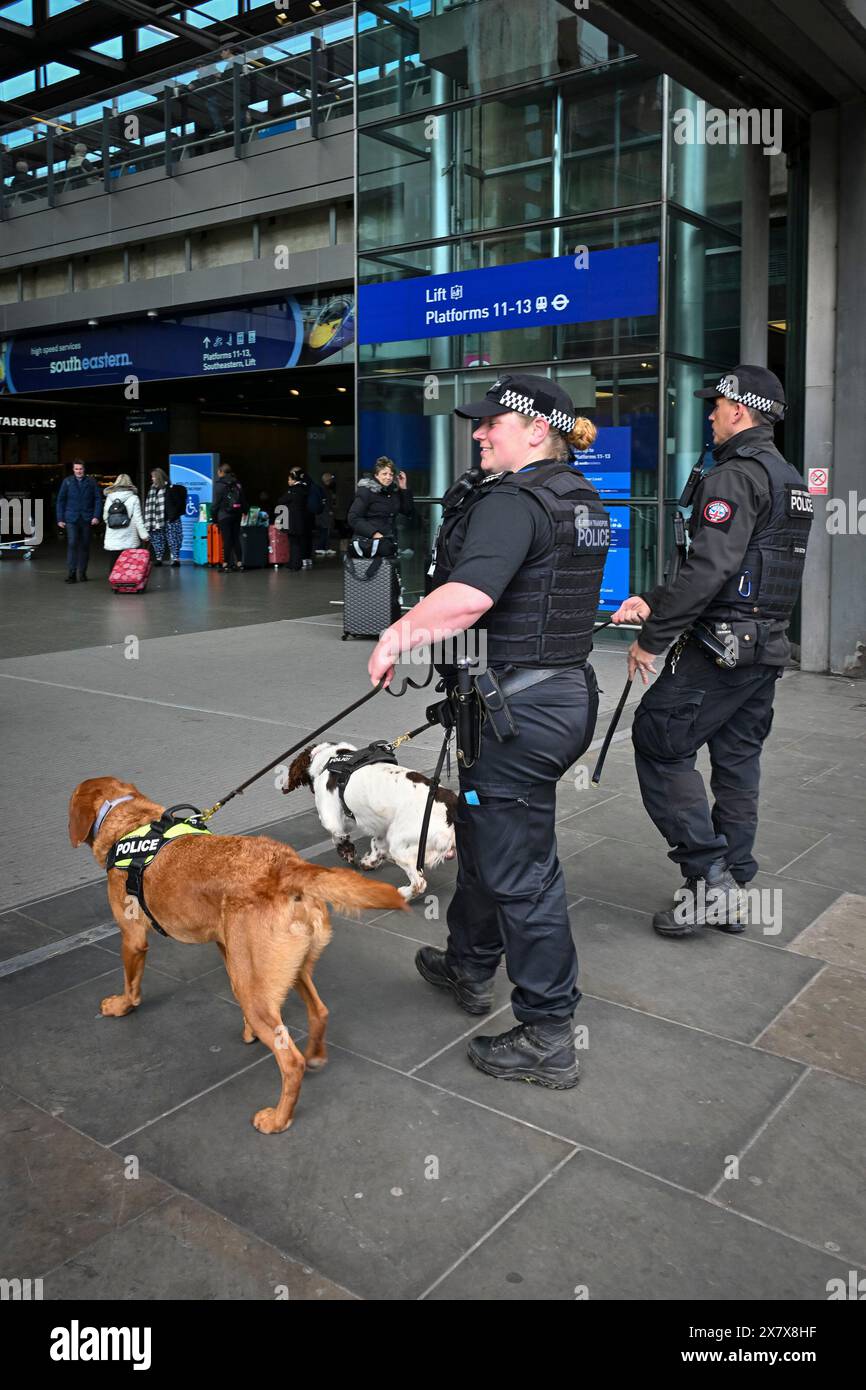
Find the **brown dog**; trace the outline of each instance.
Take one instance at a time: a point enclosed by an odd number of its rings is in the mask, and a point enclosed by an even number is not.
[[[273,1051],[283,1079],[278,1105],[257,1111],[252,1122],[262,1133],[277,1133],[289,1128],[306,1068],[321,1068],[327,1061],[325,1035],[328,1013],[312,982],[313,966],[332,936],[326,903],[355,916],[361,908],[406,909],[404,898],[389,884],[373,882],[351,869],[330,869],[309,863],[284,844],[263,836],[190,835],[164,846],[143,875],[147,906],[171,938],[188,943],[217,942],[235,995],[243,1011],[243,1041],[251,1044],[257,1037]],[[165,808],[144,796],[134,785],[110,776],[84,780],[73,792],[69,807],[69,834],[73,847],[86,842],[103,868],[112,845],[134,829],[160,817]],[[114,868],[108,872],[108,901],[122,935],[124,992],[101,1000],[101,1013],[117,1018],[139,1006],[150,919],[126,892],[126,871]],[[293,985],[307,1008],[309,1040],[302,1055],[281,1019],[282,1004]],[[95,836],[94,825],[103,804],[129,797],[109,810]]]

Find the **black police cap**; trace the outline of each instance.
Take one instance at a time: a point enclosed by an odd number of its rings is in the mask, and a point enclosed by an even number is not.
[[[574,427],[577,416],[573,402],[565,391],[549,378],[523,374],[511,374],[499,376],[484,397],[455,408],[455,413],[465,418],[480,419],[512,411],[532,418],[539,417],[548,421],[552,427],[567,435]]]
[[[767,368],[748,364],[740,364],[720,378],[716,386],[705,388],[694,392],[695,397],[714,398],[721,396],[772,416],[779,421],[783,418],[786,410],[786,399],[784,389],[778,377]]]

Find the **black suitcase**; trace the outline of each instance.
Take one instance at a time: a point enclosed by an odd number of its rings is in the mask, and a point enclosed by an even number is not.
[[[241,540],[242,562],[245,569],[262,568],[268,566],[268,530],[266,526],[251,525],[241,527]]]
[[[391,561],[381,556],[363,558],[349,552],[344,559],[343,580],[343,641],[350,636],[376,638],[400,615],[398,582],[395,568]]]

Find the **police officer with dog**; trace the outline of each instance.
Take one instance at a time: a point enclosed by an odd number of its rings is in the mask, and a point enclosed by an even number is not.
[[[629,676],[639,671],[646,686],[656,658],[672,644],[662,673],[643,697],[634,718],[632,735],[643,806],[671,848],[669,857],[681,867],[685,880],[672,909],[654,914],[653,928],[665,937],[683,937],[708,924],[732,933],[744,931],[745,896],[741,890],[759,871],[753,852],[756,833],[761,750],[772,726],[774,691],[791,652],[786,630],[801,586],[813,502],[798,471],[783,458],[773,442],[774,425],[783,419],[787,402],[780,380],[768,369],[743,363],[695,396],[714,399],[712,467],[695,466],[679,502],[690,509],[688,548],[682,513],[675,523],[675,546],[665,583],[623,602],[613,622],[643,622],[642,633],[628,652]],[[714,805],[710,811],[702,777],[695,767],[697,751],[708,745]]]
[[[432,592],[383,634],[368,665],[372,680],[390,679],[399,654],[475,627],[486,637],[486,667],[473,672],[466,663],[444,667],[442,722],[456,724],[460,791],[455,816],[458,868],[456,889],[448,910],[448,949],[421,948],[415,963],[425,982],[450,992],[467,1014],[484,1015],[491,1009],[494,975],[504,953],[517,1026],[498,1036],[478,1036],[469,1043],[469,1057],[481,1071],[500,1079],[529,1080],[558,1090],[575,1086],[578,1076],[572,1019],[578,1002],[577,963],[554,832],[557,781],[589,746],[597,719],[598,689],[589,656],[610,532],[609,518],[595,490],[573,464],[573,451],[587,448],[597,433],[590,422],[578,417],[568,394],[547,377],[502,374],[483,398],[458,408],[456,414],[480,422],[472,435],[480,446],[480,468],[462,476],[447,494],[430,572]]]

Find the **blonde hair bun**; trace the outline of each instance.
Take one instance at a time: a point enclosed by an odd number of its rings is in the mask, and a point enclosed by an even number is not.
[[[589,448],[597,437],[597,428],[590,420],[584,417],[577,417],[575,424],[567,438],[569,444],[577,451],[583,451]]]

